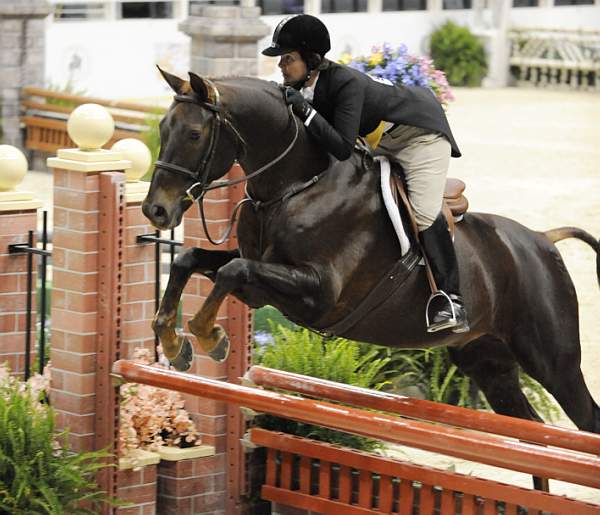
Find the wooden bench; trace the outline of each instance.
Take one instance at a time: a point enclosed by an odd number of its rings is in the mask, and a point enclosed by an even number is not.
[[[114,119],[116,129],[112,139],[105,145],[109,147],[120,139],[131,138],[144,139],[144,134],[149,128],[151,123],[159,118],[166,112],[166,108],[127,102],[116,101],[92,97],[88,97],[38,88],[26,87],[21,90],[22,121],[26,132],[25,147],[30,150],[54,153],[61,148],[70,148],[75,146],[67,132],[67,120],[69,115],[77,106],[87,103],[95,103],[106,107]]]
[[[600,91],[600,31],[584,31],[525,28],[510,30],[509,35],[511,47],[510,65],[518,77],[517,85],[543,87],[551,87]]]

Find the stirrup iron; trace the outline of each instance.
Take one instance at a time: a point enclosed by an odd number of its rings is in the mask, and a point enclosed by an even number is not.
[[[456,310],[454,304],[452,300],[448,294],[441,290],[437,290],[431,294],[428,300],[426,307],[426,327],[428,333],[432,333],[447,329],[450,329],[458,325],[456,314]],[[443,297],[447,302],[450,307],[450,312],[452,313],[452,317],[447,320],[446,323],[437,326],[433,329],[431,329],[430,324],[429,310],[432,300],[438,297]]]

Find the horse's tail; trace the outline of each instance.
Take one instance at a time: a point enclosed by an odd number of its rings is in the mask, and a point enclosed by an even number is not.
[[[550,241],[554,243],[569,238],[575,238],[585,242],[593,248],[596,253],[596,263],[598,283],[600,287],[600,241],[584,230],[574,227],[562,227],[547,231],[543,233]]]

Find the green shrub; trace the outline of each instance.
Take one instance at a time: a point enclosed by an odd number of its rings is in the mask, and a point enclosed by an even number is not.
[[[379,359],[387,359],[386,365],[380,369],[375,381],[385,382],[385,389],[397,393],[402,393],[409,388],[416,388],[424,399],[475,409],[485,408],[491,409],[484,395],[471,380],[452,363],[446,347],[439,347],[423,349],[403,349],[363,344],[369,353],[375,347]],[[532,406],[545,421],[552,422],[558,418],[560,411],[545,390],[534,380],[520,369],[520,385]]]
[[[447,22],[431,34],[430,53],[436,67],[445,72],[449,83],[453,86],[480,86],[487,72],[487,62],[484,48],[481,42],[468,28],[460,26],[451,21]]]
[[[12,515],[47,514],[53,515],[98,513],[98,508],[102,503],[109,502],[104,492],[99,491],[95,479],[96,472],[107,465],[99,460],[108,456],[106,452],[89,452],[78,454],[71,453],[66,442],[66,433],[55,435],[55,415],[51,409],[32,396],[30,388],[23,388],[17,380],[0,383],[0,514]],[[82,507],[82,503],[86,503],[87,508]]]
[[[411,396],[415,394],[424,399],[475,409],[491,409],[483,394],[471,380],[452,363],[446,347],[419,349],[403,349],[351,342],[351,352],[359,351],[359,356],[351,359],[361,363],[374,359],[375,375],[369,377],[366,386],[364,380],[348,378],[347,369],[339,373],[339,380],[335,370],[328,370],[333,366],[322,356],[323,346],[318,344],[320,337],[299,328],[287,320],[273,306],[255,311],[255,332],[265,333],[269,326],[276,343],[257,353],[257,363],[269,367],[350,384],[359,384],[351,381],[357,380],[369,389],[374,387],[395,393],[405,393],[412,388]],[[532,406],[545,421],[552,422],[558,419],[560,411],[547,392],[534,380],[520,370],[520,385]],[[285,321],[286,326],[279,325],[279,320]],[[344,338],[331,341],[348,342]]]
[[[366,353],[361,352],[361,344],[340,338],[326,339],[306,329],[296,330],[272,324],[271,329],[274,338],[274,342],[256,350],[254,362],[263,366],[367,388],[380,389],[383,385],[375,381],[381,370],[387,363],[387,358],[378,358],[376,348]],[[281,431],[358,449],[371,450],[381,447],[380,442],[367,438],[308,424],[302,423],[265,415],[258,417],[257,424],[269,430]]]

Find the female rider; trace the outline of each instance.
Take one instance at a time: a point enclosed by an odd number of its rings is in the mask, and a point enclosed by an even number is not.
[[[464,332],[469,330],[464,304],[460,295],[457,259],[445,217],[441,214],[442,200],[450,157],[460,157],[460,153],[452,134],[442,107],[430,90],[423,87],[385,84],[349,67],[329,61],[324,56],[330,49],[329,31],[319,19],[310,15],[301,14],[288,17],[280,22],[274,32],[271,45],[263,51],[264,56],[280,56],[279,65],[284,79],[286,102],[292,105],[293,111],[304,123],[308,131],[323,148],[340,161],[351,157],[357,136],[362,136],[381,152],[391,156],[402,165],[410,203],[416,219],[421,243],[430,265],[438,288],[448,295],[454,307],[454,318],[450,304],[435,307],[427,329],[429,333],[451,328],[455,332]]]

